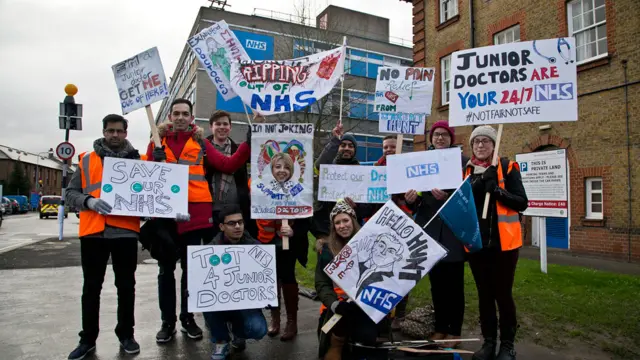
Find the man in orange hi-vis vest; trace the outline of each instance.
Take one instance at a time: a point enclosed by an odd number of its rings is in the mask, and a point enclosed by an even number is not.
[[[140,229],[140,217],[110,216],[112,208],[108,203],[100,199],[103,159],[109,157],[132,159],[141,159],[139,153],[127,139],[127,120],[120,115],[110,114],[103,119],[103,137],[94,141],[93,151],[84,153],[79,156],[79,168],[73,175],[66,192],[66,200],[67,204],[80,210],[80,219],[79,234],[81,246],[81,260],[84,280],[82,299],[82,328],[79,346],[69,355],[68,360],[81,359],[94,351],[99,329],[100,295],[109,258],[111,256],[118,296],[117,323],[115,331],[123,350],[129,354],[139,353],[140,348],[134,337],[135,270],[137,266],[138,236]]]

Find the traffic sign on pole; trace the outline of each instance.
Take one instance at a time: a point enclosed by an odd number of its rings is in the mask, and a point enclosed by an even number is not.
[[[74,146],[70,143],[65,141],[59,144],[56,149],[56,153],[59,158],[63,160],[67,160],[71,159],[74,155],[75,154],[75,150]]]

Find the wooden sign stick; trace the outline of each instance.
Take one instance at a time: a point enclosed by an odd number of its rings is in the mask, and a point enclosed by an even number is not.
[[[498,156],[500,146],[503,129],[503,124],[499,124],[497,138],[492,161],[492,165],[495,166],[498,164],[499,158],[499,154]],[[490,194],[488,191],[485,195],[485,200],[483,208],[482,219],[486,219],[487,218],[488,208],[490,200]]]
[[[148,119],[152,137],[155,147],[161,147],[162,145],[159,136],[153,113],[150,105],[146,105],[145,108]]]
[[[399,134],[397,135],[396,148],[396,154],[400,154],[402,153],[403,141],[403,134]]]
[[[288,236],[282,236],[282,246],[283,250],[289,250],[289,240]],[[284,225],[288,226],[288,219],[283,219],[282,221],[282,225]]]

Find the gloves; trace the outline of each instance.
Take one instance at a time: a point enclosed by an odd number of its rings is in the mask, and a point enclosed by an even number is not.
[[[338,314],[344,316],[351,312],[353,312],[357,306],[356,304],[352,302],[342,301],[335,301],[331,306],[331,310],[336,314]]]
[[[155,162],[161,162],[166,161],[167,157],[166,158],[166,153],[164,149],[164,146],[160,147],[155,147],[152,153],[153,158]]]
[[[482,175],[482,179],[484,183],[485,188],[485,192],[493,193],[498,186],[497,174],[497,170],[496,166],[491,165],[493,166],[488,167],[484,173]]]
[[[251,143],[251,137],[252,135],[251,126],[248,126],[246,137],[246,142],[249,146]]]
[[[190,220],[190,214],[183,214],[177,213],[175,219],[178,222],[189,222]]]
[[[86,201],[86,205],[89,209],[98,213],[102,215],[110,214],[112,210],[112,206],[110,205],[105,201],[101,199],[97,199],[93,197],[88,197]]]

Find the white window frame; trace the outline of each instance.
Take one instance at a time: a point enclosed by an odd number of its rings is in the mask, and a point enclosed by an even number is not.
[[[450,99],[447,99],[447,95],[450,94],[451,86],[451,54],[441,58],[440,61],[441,95],[441,105],[445,105],[449,104]],[[447,71],[449,76],[447,77],[445,76]]]
[[[493,35],[493,41],[494,45],[499,45],[509,43],[513,43],[520,42],[520,23],[510,27],[504,30],[497,33]],[[511,37],[512,41],[508,41],[509,36]],[[515,32],[517,29],[517,38]]]
[[[606,1],[603,0],[603,4],[601,6],[595,7],[595,0],[574,0],[566,3],[567,15],[568,36],[576,38],[576,55],[577,57],[579,44],[577,42],[577,34],[594,29],[596,29],[596,37],[593,41],[596,45],[596,52],[599,52],[598,43],[600,40],[604,40],[607,47],[607,51],[594,55],[594,56],[577,61],[578,65],[586,63],[603,58],[608,57],[608,43],[606,33],[604,38],[598,39],[597,36],[597,28],[602,25],[606,25]],[[593,24],[586,27],[583,27],[577,31],[573,29],[573,21],[574,13],[573,15],[572,5],[579,2],[583,3],[584,1],[591,2],[592,6],[593,20]],[[595,17],[596,9],[600,9],[604,7],[605,15],[605,20],[598,22],[595,21]],[[584,11],[579,15],[584,17]]]
[[[586,214],[585,218],[587,219],[602,220],[604,210],[603,181],[602,177],[585,178]],[[599,204],[603,207],[601,212],[593,212],[592,207],[593,204]],[[601,194],[601,202],[593,202],[592,198],[592,194]],[[600,189],[593,190],[593,182],[600,182]]]
[[[457,15],[458,15],[458,6],[457,4],[458,0],[439,0],[440,12],[439,10],[440,16],[440,23],[443,23]],[[447,9],[447,4],[452,5],[450,9]]]

